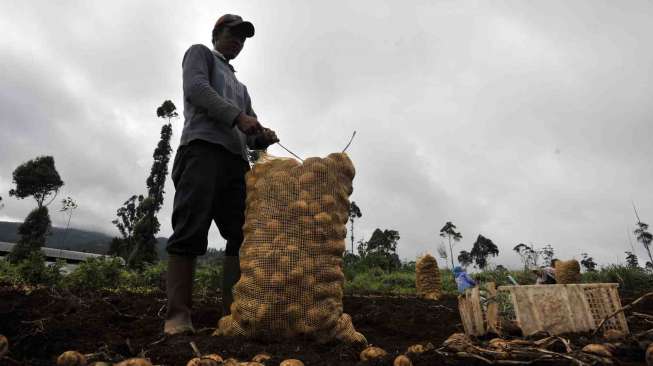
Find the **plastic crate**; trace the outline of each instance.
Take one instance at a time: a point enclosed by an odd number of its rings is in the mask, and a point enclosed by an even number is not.
[[[617,289],[619,284],[611,283],[591,284],[530,285],[518,286],[501,286],[495,290],[493,284],[488,284],[485,296],[481,296],[479,288],[468,289],[463,295],[459,296],[459,311],[466,334],[478,336],[491,332],[501,334],[508,325],[519,327],[524,337],[539,332],[546,332],[552,335],[567,333],[582,332],[594,330],[604,318],[622,307]],[[629,333],[627,322],[623,313],[619,313],[604,323],[603,330],[615,329],[627,334]]]

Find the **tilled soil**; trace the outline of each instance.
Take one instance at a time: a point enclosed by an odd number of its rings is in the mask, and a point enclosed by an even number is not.
[[[396,356],[405,352],[409,345],[430,343],[438,347],[450,334],[462,331],[455,297],[449,296],[437,302],[410,297],[346,296],[344,300],[345,311],[352,316],[355,327],[366,336],[369,342],[386,350],[390,356],[374,362],[359,362],[360,346],[351,346],[338,343],[318,344],[307,339],[253,340],[210,336],[221,315],[221,303],[216,293],[198,297],[194,306],[193,322],[200,333],[193,335],[179,335],[162,340],[162,308],[166,297],[161,291],[147,294],[129,293],[110,293],[68,294],[44,288],[30,289],[0,286],[0,332],[9,338],[11,359],[0,360],[0,364],[39,365],[54,365],[57,355],[67,350],[75,350],[87,354],[103,352],[99,359],[116,361],[141,354],[151,359],[154,364],[174,366],[183,365],[194,356],[190,342],[194,342],[203,354],[216,353],[225,358],[231,357],[247,362],[256,354],[265,352],[273,356],[265,365],[277,365],[286,358],[300,359],[307,365],[391,365]],[[471,365],[473,360],[446,359],[434,351],[411,356],[414,365]],[[624,355],[625,364],[637,364],[644,356],[635,352]],[[633,311],[651,312],[653,302],[651,298],[637,305]],[[632,321],[631,332],[638,332],[652,327],[639,321]],[[589,336],[576,335],[573,340],[580,345],[592,341]]]
[[[197,299],[194,305],[193,321],[200,334],[175,336],[156,344],[151,344],[161,339],[163,322],[159,315],[165,302],[165,294],[158,292],[150,294],[114,293],[75,295],[56,292],[45,288],[24,290],[5,286],[0,288],[0,332],[10,339],[10,358],[26,365],[53,365],[57,356],[67,350],[75,350],[86,354],[102,352],[116,360],[137,355],[142,352],[157,365],[183,365],[194,356],[189,343],[193,340],[202,353],[219,353],[223,358],[232,357],[242,361],[250,360],[254,355],[264,352],[274,356],[266,365],[275,365],[287,358],[301,359],[306,365],[358,365],[361,348],[337,343],[319,345],[307,339],[248,340],[210,336],[221,315],[221,305],[218,296],[208,296]],[[438,302],[409,297],[348,296],[344,298],[345,311],[352,316],[355,327],[365,335],[371,344],[381,347],[393,356],[403,353],[408,346],[418,343],[438,345],[452,333],[461,330],[456,297],[447,297]],[[415,365],[428,365],[443,364],[436,354],[421,361],[415,358]],[[385,361],[377,364],[391,364],[390,356]]]

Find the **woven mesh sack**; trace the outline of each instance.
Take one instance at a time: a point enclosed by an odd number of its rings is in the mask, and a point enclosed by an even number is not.
[[[573,259],[568,261],[556,261],[555,265],[555,269],[556,283],[561,284],[576,284],[581,282],[580,266],[578,261]]]
[[[308,158],[302,163],[293,159],[263,157],[246,176],[247,193],[243,244],[240,251],[241,278],[234,287],[234,301],[231,308],[231,315],[221,318],[215,335],[238,335],[250,337],[277,337],[310,336],[322,342],[338,339],[347,342],[366,342],[363,335],[355,331],[350,317],[344,313],[342,304],[344,277],[342,270],[342,256],[345,250],[346,224],[348,219],[349,201],[355,169],[347,154],[334,153],[325,158]]]
[[[417,261],[416,266],[416,289],[417,295],[425,299],[438,300],[442,294],[442,286],[439,268],[435,258],[429,254],[426,254]]]

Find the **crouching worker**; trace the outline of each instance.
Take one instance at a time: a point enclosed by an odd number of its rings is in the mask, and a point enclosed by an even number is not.
[[[541,284],[557,284],[555,272],[555,264],[559,259],[552,259],[549,266],[547,266],[533,271],[537,276],[536,280],[536,284],[540,285]]]
[[[455,266],[453,272],[459,293],[464,293],[466,289],[475,287],[478,284],[459,266]]]
[[[205,254],[207,247],[207,237],[212,220],[216,223],[222,237],[226,238],[226,256],[224,260],[222,292],[224,313],[228,314],[233,299],[232,288],[240,277],[239,250],[242,243],[246,190],[244,177],[249,168],[248,149],[264,149],[278,141],[275,132],[262,126],[252,108],[250,97],[245,86],[237,80],[234,69],[229,61],[237,57],[244,45],[246,39],[254,35],[254,26],[239,16],[228,14],[219,18],[212,32],[213,50],[198,44],[190,47],[184,55],[183,62],[184,125],[179,148],[176,154],[171,175],[175,188],[175,193],[172,217],[173,235],[169,238],[166,249],[169,254],[166,289],[168,298],[164,333],[169,335],[194,331],[191,319],[192,294],[196,257]]]

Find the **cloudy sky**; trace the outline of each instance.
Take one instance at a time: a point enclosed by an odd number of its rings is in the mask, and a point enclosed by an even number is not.
[[[253,22],[257,32],[234,63],[238,78],[247,85],[261,122],[277,131],[283,144],[302,156],[322,156],[342,149],[355,129],[358,133],[349,151],[357,169],[353,198],[364,212],[356,227],[356,236],[368,238],[376,227],[399,230],[401,237],[399,248],[402,259],[435,250],[441,240],[437,233],[446,221],[454,221],[464,237],[454,250],[469,249],[479,233],[494,240],[503,254],[492,262],[512,266],[520,263],[511,248],[521,242],[542,246],[550,243],[562,259],[588,252],[601,264],[623,262],[635,218],[631,204],[634,200],[644,222],[653,222],[653,103],[653,5],[647,1],[412,1],[410,6],[398,1],[187,1],[169,2],[149,1],[8,1],[0,4],[0,194],[5,199],[0,220],[22,221],[35,202],[8,197],[14,167],[39,155],[53,155],[65,185],[60,195],[73,197],[79,204],[71,225],[118,235],[111,223],[117,208],[132,194],[143,193],[162,122],[156,118],[155,109],[167,98],[181,108],[181,61],[184,51],[195,42],[210,45],[211,26],[222,13],[236,13]],[[162,235],[171,235],[170,217],[174,190],[170,181],[161,215]],[[174,121],[173,145],[176,150],[184,121]],[[56,205],[50,210],[55,225],[66,224]],[[214,228],[208,241],[217,248],[225,245]],[[279,146],[270,148],[272,155],[288,156]],[[632,240],[641,259],[645,252]]]

